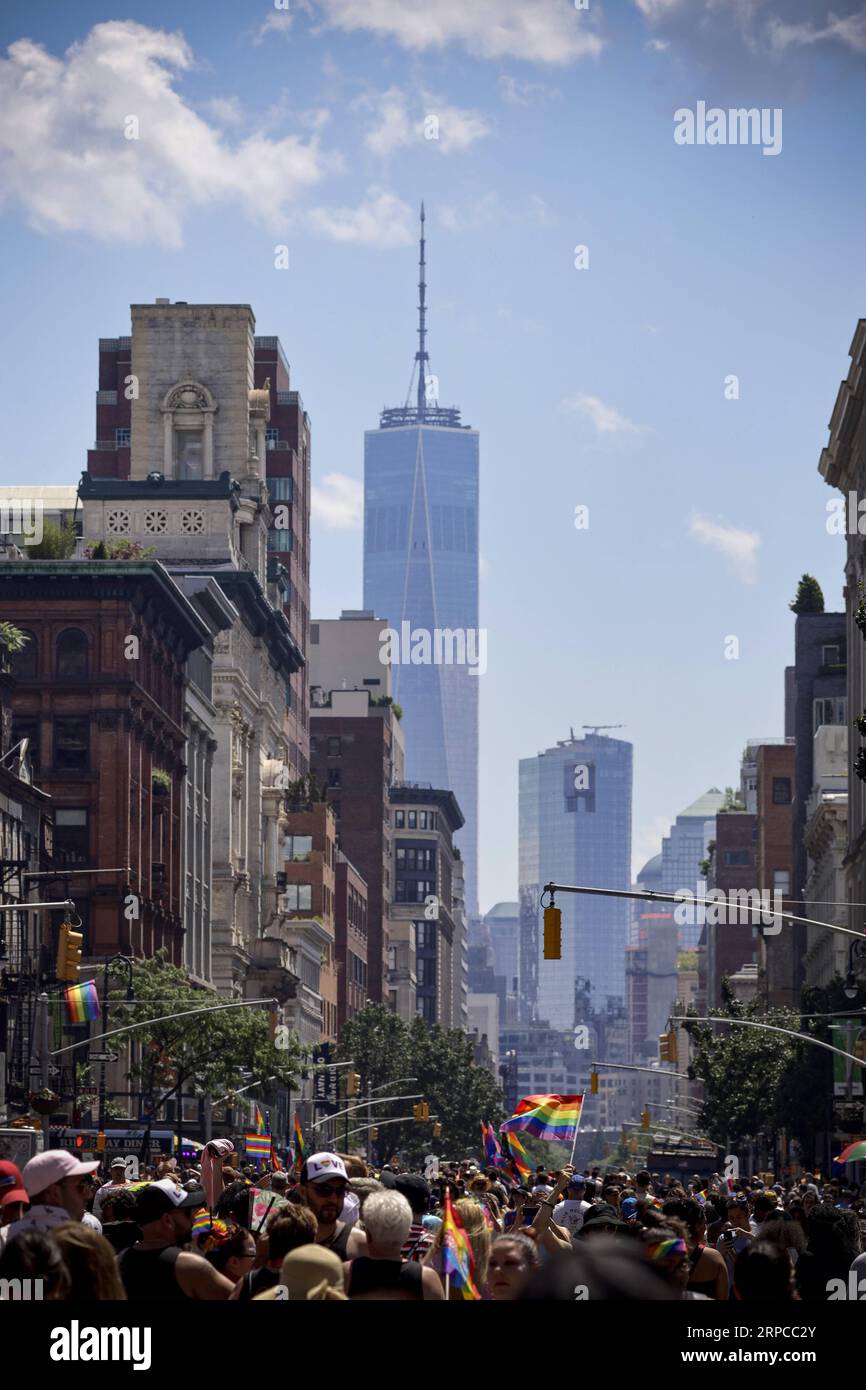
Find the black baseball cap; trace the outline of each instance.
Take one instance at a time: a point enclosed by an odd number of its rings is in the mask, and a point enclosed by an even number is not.
[[[135,1218],[137,1224],[142,1225],[155,1221],[168,1212],[180,1209],[197,1209],[206,1205],[206,1195],[202,1189],[191,1192],[178,1188],[170,1178],[150,1183],[139,1192],[136,1203]]]

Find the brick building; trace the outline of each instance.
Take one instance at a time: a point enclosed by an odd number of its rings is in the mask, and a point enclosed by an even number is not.
[[[336,818],[338,844],[367,884],[367,991],[370,1001],[390,1003],[387,974],[389,937],[392,908],[392,831],[388,792],[393,781],[403,779],[403,741],[398,718],[390,704],[374,705],[367,690],[331,691],[326,704],[311,708],[310,763],[318,784],[325,789]]]
[[[368,962],[367,883],[341,850],[337,854],[335,900],[335,924],[338,971],[338,1030],[359,1011],[363,1009],[368,999]]]
[[[293,952],[300,984],[294,1002],[289,1005],[287,1021],[295,1027],[303,1041],[335,1041],[337,1033],[337,981],[335,947],[336,827],[333,811],[326,802],[296,802],[290,795],[287,810],[279,822],[278,860],[282,866],[278,904],[281,926],[281,937]]]
[[[716,818],[716,839],[707,879],[707,888],[728,892],[732,890],[753,890],[758,886],[756,861],[757,847],[757,816],[746,811],[719,811]],[[729,920],[722,923],[706,922],[705,927],[706,951],[706,1002],[709,1007],[718,1007],[721,1003],[721,982],[724,977],[730,978],[745,964],[755,963],[758,938],[757,927],[748,921],[734,922]]]
[[[769,893],[772,903],[776,892],[781,893],[781,909],[796,912],[792,897],[793,859],[793,795],[796,745],[790,742],[783,744],[763,744],[757,747],[757,816],[756,865],[758,890]],[[797,954],[797,943],[790,924],[783,921],[779,931],[775,932],[778,922],[774,922],[771,934],[765,929],[760,930],[763,993],[770,1003],[799,1007],[800,960]]]
[[[101,958],[120,950],[148,957],[164,946],[174,964],[183,961],[183,890],[181,853],[184,824],[185,731],[184,680],[187,658],[211,638],[208,628],[160,565],[153,561],[36,561],[0,562],[0,601],[3,611],[32,638],[12,660],[17,681],[13,699],[12,741],[28,737],[35,784],[52,798],[55,809],[52,866],[76,902],[83,926],[85,958]],[[115,873],[63,879],[64,870],[113,869]],[[123,902],[130,893],[139,901],[139,916],[127,919]]]

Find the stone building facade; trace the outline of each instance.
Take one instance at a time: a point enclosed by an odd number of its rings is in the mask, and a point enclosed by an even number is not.
[[[177,581],[213,579],[236,614],[232,626],[215,636],[212,693],[215,741],[210,802],[212,825],[211,979],[222,993],[256,998],[265,985],[280,998],[290,999],[297,985],[288,950],[262,945],[266,925],[279,918],[277,836],[287,786],[305,769],[309,751],[305,704],[297,695],[304,659],[292,628],[291,583],[272,550],[273,509],[266,473],[272,383],[255,387],[256,340],[254,315],[247,305],[192,305],[158,300],[155,305],[132,305],[132,338],[101,340],[97,440],[80,487],[86,543],[136,540],[154,552]],[[113,451],[104,435],[111,427],[120,431]],[[309,494],[304,493],[307,515],[295,524],[306,535]],[[119,421],[128,391],[128,427]]]

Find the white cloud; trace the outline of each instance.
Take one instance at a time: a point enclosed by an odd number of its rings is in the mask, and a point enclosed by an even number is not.
[[[743,530],[703,515],[695,515],[690,518],[689,525],[690,534],[703,544],[720,552],[728,561],[733,572],[743,583],[753,584],[757,577],[757,552],[761,539],[759,533]]]
[[[492,191],[481,196],[465,207],[460,208],[452,204],[437,205],[436,212],[439,223],[445,230],[458,232],[482,228],[489,225],[502,215],[498,195]]]
[[[364,202],[354,208],[313,208],[306,219],[313,229],[338,242],[364,244],[386,249],[411,244],[415,239],[413,213],[406,203],[395,195],[383,190],[370,189]]]
[[[271,33],[280,36],[288,36],[294,22],[294,15],[290,10],[276,10],[268,16],[254,34],[252,40],[253,44],[257,46],[263,43]]]
[[[610,434],[614,435],[637,434],[641,433],[641,427],[636,425],[625,417],[614,407],[604,402],[599,398],[590,394],[581,392],[562,401],[561,409],[567,413],[575,413],[588,420],[598,434]]]
[[[635,0],[638,9],[652,22],[664,19],[673,14],[684,7],[684,0]]]
[[[217,125],[228,125],[240,123],[243,119],[243,112],[237,97],[215,97],[205,103],[205,108]]]
[[[313,520],[320,523],[328,530],[352,531],[361,529],[363,510],[363,486],[359,480],[340,473],[333,473],[323,476],[321,488],[313,485],[311,491],[311,511]]]
[[[185,215],[194,208],[233,202],[259,221],[283,224],[302,190],[317,183],[335,162],[319,150],[315,135],[307,142],[294,135],[272,140],[257,132],[233,146],[188,105],[171,84],[194,65],[194,55],[182,35],[155,30],[130,20],[97,24],[83,40],[72,45],[62,60],[27,38],[12,44],[0,65],[0,187],[23,206],[32,225],[44,231],[82,232],[107,241],[182,246]],[[138,122],[138,139],[124,138],[131,116]]]
[[[858,13],[840,17],[830,11],[827,15],[827,22],[822,29],[813,23],[788,24],[774,17],[768,24],[772,48],[783,50],[793,45],[806,46],[822,42],[838,42],[857,53],[866,54],[866,8]]]
[[[387,157],[396,149],[411,144],[413,137],[413,129],[405,93],[397,87],[391,87],[381,95],[378,105],[377,122],[366,134],[365,143],[372,152],[381,157]]]
[[[496,59],[511,57],[526,61],[563,66],[581,58],[598,56],[604,46],[586,12],[580,13],[562,0],[471,0],[318,0],[318,10],[326,27],[352,32],[363,30],[394,39],[411,52],[442,48],[453,42],[462,43],[468,51],[480,57]]]
[[[361,108],[375,103],[377,122],[365,135],[365,144],[377,156],[386,157],[397,149],[423,142],[446,154],[463,151],[490,132],[490,126],[480,112],[453,106],[428,94],[423,95],[423,103],[415,100],[413,110],[407,93],[398,87],[390,87],[375,102],[368,96],[360,97],[355,105]],[[430,123],[428,132],[429,117],[435,117],[436,125]]]
[[[654,38],[649,41],[646,46],[650,51],[657,52],[662,52],[670,50],[670,42]]]
[[[499,78],[499,86],[503,100],[512,105],[527,107],[543,101],[557,99],[561,97],[559,89],[543,84],[518,79],[509,74],[501,74]]]

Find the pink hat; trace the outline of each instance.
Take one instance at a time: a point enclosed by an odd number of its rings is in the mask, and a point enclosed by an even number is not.
[[[99,1167],[99,1162],[81,1163],[71,1152],[61,1149],[50,1149],[34,1156],[25,1166],[22,1173],[23,1183],[31,1201],[49,1187],[70,1177],[91,1174]]]

